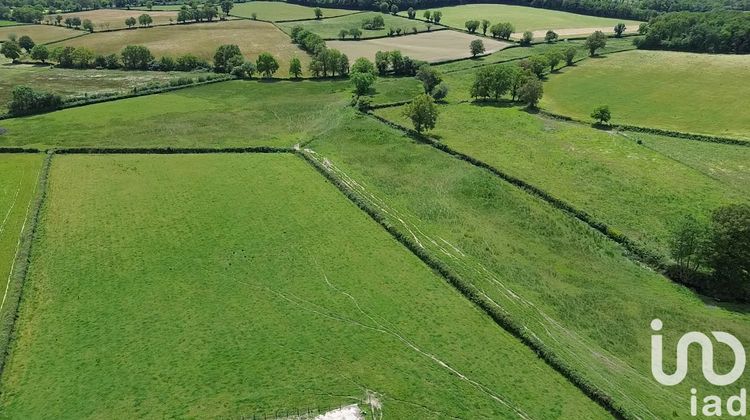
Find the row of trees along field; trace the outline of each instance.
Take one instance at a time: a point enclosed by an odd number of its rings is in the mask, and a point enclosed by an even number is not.
[[[661,49],[716,53],[750,53],[750,13],[735,11],[718,11],[709,13],[684,12],[664,14],[653,19],[648,23],[641,26],[640,31],[643,37],[636,39],[636,44],[639,48],[648,49]]]

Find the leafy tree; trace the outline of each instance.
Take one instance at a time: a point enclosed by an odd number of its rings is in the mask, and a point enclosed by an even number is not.
[[[390,54],[384,51],[377,51],[375,58],[375,66],[377,67],[378,73],[381,76],[386,74],[390,65],[391,61]]]
[[[537,104],[542,97],[543,93],[543,89],[541,81],[535,77],[532,77],[527,79],[525,83],[519,88],[518,93],[519,100],[524,103],[530,108],[535,108]]]
[[[360,96],[368,94],[371,90],[374,83],[376,79],[375,75],[369,72],[352,72],[350,78],[351,81],[354,87],[354,91],[355,95]]]
[[[355,39],[355,40],[360,38],[362,34],[362,31],[358,28],[352,28],[349,30],[349,34],[353,37],[351,38]]]
[[[572,46],[564,50],[563,54],[566,61],[566,65],[571,66],[574,64],[574,60],[577,53],[577,48]]]
[[[115,54],[110,54],[106,56],[105,57],[105,67],[108,69],[116,69],[120,67],[120,62],[119,57]]]
[[[475,33],[477,29],[478,29],[480,25],[480,21],[476,20],[470,20],[465,22],[465,26],[467,30],[471,33]]]
[[[440,101],[447,97],[449,91],[448,87],[445,83],[441,83],[435,87],[430,93],[430,94],[436,101]]]
[[[6,58],[10,59],[15,63],[20,56],[22,52],[21,48],[17,42],[10,40],[8,40],[0,44],[0,54],[3,54]]]
[[[191,71],[199,69],[206,69],[210,67],[208,63],[204,59],[199,58],[192,54],[185,54],[176,58],[177,70],[182,71]]]
[[[591,114],[591,118],[595,119],[597,122],[597,124],[604,124],[609,122],[611,118],[611,113],[609,108],[606,104],[595,108]]]
[[[256,62],[256,66],[257,70],[267,78],[272,77],[274,73],[278,70],[279,66],[277,61],[270,53],[264,52],[259,55]]]
[[[135,18],[133,17],[129,17],[125,19],[125,23],[128,28],[132,28],[137,22]],[[178,19],[179,21],[179,16]]]
[[[55,16],[55,24],[59,27],[63,19],[63,16],[58,14],[58,15]]]
[[[41,61],[44,64],[49,57],[49,52],[46,46],[42,44],[39,44],[34,46],[31,50],[31,57],[32,59]]]
[[[211,3],[207,3],[203,5],[202,13],[202,17],[206,19],[206,20],[210,22],[219,15],[217,7]]]
[[[470,93],[473,98],[480,98],[487,99],[492,98],[496,100],[509,91],[512,85],[514,76],[514,71],[515,67],[511,66],[487,66],[478,70],[472,85]]]
[[[432,21],[439,24],[442,18],[442,12],[440,11],[436,11],[432,13]]]
[[[225,16],[228,16],[230,12],[233,7],[233,1],[231,0],[222,0],[220,3],[220,7]]]
[[[626,26],[625,24],[620,22],[615,25],[613,29],[615,34],[615,37],[619,38],[622,37],[623,32],[626,30]]]
[[[522,38],[520,42],[521,45],[527,46],[531,45],[531,44],[533,40],[533,33],[530,31],[525,31],[522,36]]]
[[[26,115],[38,112],[48,111],[56,109],[62,104],[62,99],[59,95],[48,93],[34,91],[31,87],[25,86],[16,86],[13,91],[11,100],[8,106],[10,114],[15,115]]]
[[[483,21],[482,19],[481,26],[483,35],[487,35],[487,31],[490,26],[490,21],[485,19]]]
[[[424,92],[428,94],[432,92],[434,88],[442,82],[442,77],[439,71],[429,65],[426,63],[420,66],[415,76],[417,80],[421,81],[424,88]]]
[[[564,59],[563,53],[558,50],[550,50],[544,54],[548,62],[550,68],[550,72],[554,72],[559,63]]]
[[[545,35],[545,41],[548,43],[552,43],[558,40],[558,34],[555,32],[551,30],[548,30]]]
[[[314,10],[314,14],[316,19],[322,19],[323,15],[322,9],[318,7],[317,6]]]
[[[409,7],[408,11],[407,9],[407,14],[409,19],[415,19],[416,15],[416,11],[412,8],[414,7]]]
[[[344,40],[349,33],[350,32],[346,29],[341,29],[339,33],[339,39]]]
[[[351,74],[360,73],[369,73],[376,77],[377,73],[375,66],[371,61],[363,57],[361,57],[356,59],[354,63],[351,67]]]
[[[485,52],[485,48],[482,40],[480,39],[475,39],[470,42],[470,51],[472,55],[472,57],[476,57],[476,56],[484,53]]]
[[[147,70],[149,62],[153,61],[153,56],[147,47],[138,45],[127,45],[121,52],[123,67],[128,70]]]
[[[162,71],[172,71],[176,69],[176,63],[174,59],[170,56],[164,55],[159,60],[159,69]],[[106,58],[102,57],[105,64],[100,65],[99,67],[106,67]]]
[[[708,266],[713,270],[713,277],[720,287],[726,288],[730,295],[739,295],[746,300],[750,299],[750,204],[735,204],[722,207],[713,212],[710,225],[710,231],[707,248],[705,253]]]
[[[289,73],[294,79],[299,78],[302,74],[302,68],[301,61],[296,56],[292,58],[290,62]]]
[[[51,51],[50,56],[53,60],[58,62],[58,66],[64,68],[68,68],[73,67],[74,62],[73,59],[74,47],[67,46],[65,47],[56,47]]]
[[[589,51],[589,56],[595,56],[596,50],[606,47],[607,37],[602,31],[596,31],[588,36],[585,42],[586,47]]]
[[[399,11],[399,7],[395,4],[394,4],[390,6],[390,13],[395,16]]]
[[[431,21],[432,16],[431,15],[431,11],[427,10],[423,13],[424,20]]]
[[[549,65],[549,62],[546,56],[542,55],[535,55],[519,62],[520,65],[529,71],[533,74],[538,78],[543,78],[546,70]]]
[[[219,47],[217,49],[214,56],[214,68],[215,72],[220,73],[228,73],[232,70],[228,64],[230,59],[236,56],[242,58],[242,54],[239,47],[234,44],[228,44],[226,45],[222,45]]]
[[[150,1],[150,0],[145,3],[147,9],[150,11],[153,9],[153,1]]]
[[[28,35],[24,35],[19,38],[18,39],[18,45],[29,53],[34,46],[35,44],[33,40]]]
[[[515,29],[511,23],[507,22],[504,22],[491,26],[490,31],[493,37],[509,40],[511,36]]]
[[[91,20],[87,19],[84,19],[82,23],[82,28],[90,33],[93,33],[94,31],[94,25]]]
[[[78,47],[73,51],[72,58],[74,67],[82,69],[89,68],[93,61],[95,56],[93,52],[89,49],[85,47]]]
[[[438,109],[432,97],[426,94],[423,94],[418,96],[411,102],[404,107],[403,114],[412,121],[415,129],[418,133],[420,133],[425,130],[429,130],[434,128],[436,124],[438,115]]]
[[[707,227],[702,224],[692,216],[688,216],[679,222],[672,232],[672,235],[669,242],[669,249],[671,257],[675,260],[678,270],[677,274],[680,279],[688,281],[692,279],[693,275],[700,269],[708,233]]]

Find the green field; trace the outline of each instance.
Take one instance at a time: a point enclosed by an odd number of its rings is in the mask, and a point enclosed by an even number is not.
[[[726,183],[662,154],[637,144],[638,135],[629,133],[627,138],[612,132],[601,131],[586,126],[536,117],[514,106],[483,106],[468,104],[444,105],[436,129],[429,134],[447,145],[526,181],[583,210],[652,250],[666,255],[666,246],[672,227],[677,220],[689,214],[704,220],[715,208],[729,203],[748,202],[748,197]],[[407,125],[399,107],[377,110],[379,115]],[[715,144],[714,149],[725,150],[725,145]]]
[[[63,417],[105,417],[115,412],[124,417],[227,417],[361,402],[369,392],[381,402],[383,416],[395,418],[455,417],[506,418],[523,413],[530,418],[607,418],[606,413],[476,308],[365,215],[301,159],[291,155],[198,155],[166,156],[123,155],[119,156],[64,156],[53,159],[49,191],[18,323],[19,333],[2,379],[4,417],[35,418],[53,412]]]
[[[78,147],[83,146],[112,147],[150,147],[163,146],[184,147],[271,146],[290,147],[309,138],[313,134],[326,129],[331,123],[332,112],[347,104],[349,99],[349,84],[325,81],[279,82],[231,81],[180,90],[168,93],[121,100],[34,116],[0,121],[0,126],[8,131],[0,136],[0,146]]]
[[[209,73],[195,73],[140,71],[96,70],[80,70],[57,68],[46,65],[31,65],[19,64],[17,65],[0,65],[0,113],[6,112],[6,107],[11,99],[14,86],[26,85],[42,91],[53,92],[68,97],[81,97],[87,94],[102,93],[124,92],[156,82],[163,83],[181,77],[197,78]]]
[[[672,348],[684,329],[702,331],[730,331],[744,343],[750,340],[750,317],[747,306],[734,307],[709,301],[622,256],[623,250],[582,224],[490,174],[426,145],[420,144],[370,118],[352,116],[350,120],[308,145],[366,201],[378,209],[394,227],[423,246],[426,251],[477,287],[477,293],[492,301],[536,338],[592,383],[612,396],[616,405],[641,418],[688,418],[690,386],[698,386],[702,392],[710,391],[699,369],[691,370],[687,381],[675,387],[659,386],[650,375],[650,320],[657,316],[665,324],[665,348]],[[746,376],[728,389],[714,391],[727,394],[749,385],[750,379]],[[718,358],[728,365],[733,361],[730,350],[716,348]],[[516,153],[513,158],[527,160],[530,153]],[[586,149],[594,151],[600,148],[598,141]],[[649,197],[643,197],[641,204],[647,204]],[[577,145],[586,148],[586,141]]]
[[[750,114],[745,106],[726,106],[728,98],[750,98],[750,85],[747,81],[750,57],[739,55],[715,55],[672,52],[642,51],[632,51],[586,62],[574,68],[569,68],[554,76],[544,86],[545,91],[542,106],[551,111],[579,118],[590,119],[589,115],[595,106],[609,104],[613,117],[612,122],[703,134],[737,137],[750,140]]]
[[[441,24],[463,29],[466,21],[487,19],[493,23],[508,22],[513,24],[516,32],[557,29],[598,28],[612,28],[616,23],[621,22],[637,28],[640,22],[583,15],[546,9],[498,4],[470,4],[464,5],[440,8],[429,10],[438,10],[442,12]],[[424,10],[417,10],[417,16],[421,18]]]
[[[1,20],[0,21],[0,27],[11,26],[19,26],[22,25],[15,21]]]
[[[315,19],[314,7],[309,7],[277,1],[251,1],[242,3],[235,3],[230,12],[231,15],[240,17],[251,18],[253,13],[257,13],[257,19],[274,21],[302,19]],[[324,18],[349,14],[356,12],[351,10],[324,8],[321,8]]]
[[[7,40],[12,34],[19,38],[25,35],[29,36],[37,43],[47,43],[85,34],[83,31],[57,26],[36,24],[32,25],[0,26],[0,40]]]
[[[359,28],[362,32],[361,39],[384,36],[388,35],[389,28],[400,28],[404,31],[409,33],[413,32],[412,28],[417,28],[417,32],[422,32],[427,31],[427,24],[424,22],[377,12],[366,12],[329,19],[304,21],[302,22],[289,22],[278,24],[288,35],[294,26],[301,26],[305,29],[317,34],[326,39],[339,39],[339,33],[342,29],[349,30],[355,28]],[[385,24],[384,28],[375,30],[362,29],[362,22],[366,19],[370,19],[375,16],[383,16]]]

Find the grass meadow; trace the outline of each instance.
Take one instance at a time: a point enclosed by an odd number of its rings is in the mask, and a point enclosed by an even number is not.
[[[292,57],[299,57],[306,71],[309,60],[309,56],[291,42],[288,36],[269,23],[246,20],[231,20],[221,22],[189,24],[110,32],[95,33],[58,44],[63,45],[88,47],[97,53],[106,54],[120,52],[126,45],[142,45],[148,47],[156,58],[167,54],[173,57],[190,53],[210,61],[212,61],[217,48],[224,44],[237,44],[245,57],[254,61],[261,52],[270,52],[278,61],[280,66],[277,76],[288,76],[289,63]]]
[[[613,117],[613,122],[687,132],[734,137],[750,140],[750,112],[743,106],[727,106],[727,98],[750,98],[750,85],[747,80],[750,57],[739,55],[716,55],[658,51],[633,51],[582,62],[579,66],[564,69],[559,74],[553,75],[544,87],[545,91],[541,106],[553,112],[590,120],[589,114],[598,105],[609,104]]]
[[[184,89],[157,95],[152,95],[68,109],[46,114],[0,121],[0,126],[7,131],[0,136],[0,146],[77,147],[157,147],[161,146],[184,147],[274,146],[289,147],[306,140],[313,134],[324,130],[332,123],[331,115],[349,102],[349,84],[325,81],[281,82],[231,81]]]
[[[366,201],[379,210],[394,227],[418,242],[431,254],[476,287],[479,294],[491,301],[569,365],[613,398],[616,405],[641,418],[664,418],[689,415],[690,386],[698,386],[703,395],[711,389],[696,368],[679,387],[663,387],[654,382],[650,370],[650,321],[657,317],[664,321],[665,348],[674,348],[685,327],[695,331],[728,330],[743,342],[750,341],[750,317],[747,306],[733,307],[706,301],[689,290],[625,258],[622,249],[581,223],[485,171],[411,139],[371,118],[352,114],[349,120],[308,145]],[[733,360],[731,352],[717,347],[716,360],[728,368]],[[726,393],[750,385],[750,378],[746,377],[721,392]],[[525,161],[531,153],[515,153],[512,158]],[[550,171],[562,165],[551,160]],[[519,127],[513,121],[501,120],[503,124]],[[601,149],[597,141],[589,149]],[[498,143],[509,142],[498,137]]]
[[[611,30],[619,21],[637,29],[641,22],[592,16],[539,8],[499,4],[468,4],[456,6],[439,8],[429,10],[438,10],[442,12],[441,24],[457,28],[464,29],[465,22],[469,20],[480,20],[487,19],[493,23],[508,22],[513,24],[518,34],[527,31],[565,29],[598,28],[607,28]],[[423,10],[417,10],[417,16],[422,18]]]
[[[421,21],[408,19],[403,17],[377,12],[365,12],[328,19],[280,23],[279,27],[287,33],[291,33],[292,28],[296,26],[301,26],[305,29],[317,34],[326,39],[339,39],[339,33],[342,29],[349,30],[355,28],[359,28],[362,32],[361,39],[384,36],[388,35],[389,28],[400,28],[405,32],[411,34],[414,27],[419,32],[427,31],[427,24]],[[375,30],[362,29],[362,22],[366,19],[370,19],[375,16],[379,16],[383,17],[385,23],[384,28]]]
[[[391,237],[300,158],[290,154],[236,155],[133,155],[65,156],[53,158],[48,195],[19,317],[18,334],[2,379],[4,416],[32,419],[53,412],[63,417],[105,417],[115,412],[124,417],[230,417],[362,402],[369,393],[380,401],[383,415],[390,418],[465,417],[478,418],[507,418],[524,414],[530,418],[608,418],[605,412],[498,326]]]
[[[251,18],[253,13],[257,14],[257,19],[264,20],[275,21],[305,19],[315,19],[315,8],[278,1],[250,1],[242,3],[235,3],[230,12],[230,15],[247,18]],[[332,17],[351,14],[357,12],[350,10],[325,8],[321,8],[324,18]]]
[[[25,35],[29,36],[37,43],[43,44],[61,40],[76,36],[86,34],[82,31],[58,26],[49,25],[36,24],[32,25],[0,26],[0,40],[8,39],[12,34],[19,38]]]
[[[15,21],[5,20],[0,19],[0,27],[13,26],[19,26],[23,25]]]
[[[7,64],[0,66],[0,113],[6,112],[6,108],[12,97],[13,87],[21,85],[26,85],[42,91],[53,92],[68,97],[77,97],[95,93],[118,92],[128,91],[136,87],[145,86],[152,82],[164,82],[181,77],[188,77],[195,78],[209,73],[200,73],[137,71],[100,70],[81,70],[57,68],[47,65]]]
[[[72,17],[78,17],[82,20],[88,19],[94,24],[95,30],[101,30],[127,28],[125,20],[130,17],[138,18],[141,14],[148,14],[153,20],[153,25],[158,25],[167,24],[177,21],[177,13],[170,11],[146,11],[115,9],[99,9],[93,10],[61,14],[64,23],[65,18]],[[45,17],[53,22],[57,15],[53,14]]]
[[[532,184],[590,214],[652,250],[664,255],[674,222],[689,214],[704,220],[716,208],[729,203],[748,202],[748,196],[738,191],[729,184],[637,143],[638,135],[630,133],[625,137],[614,132],[601,131],[580,124],[561,122],[532,115],[514,106],[484,106],[465,103],[443,106],[436,128],[429,134],[450,147],[483,161]],[[399,107],[377,110],[379,115],[409,126]],[[727,146],[715,143],[714,148],[721,151]]]

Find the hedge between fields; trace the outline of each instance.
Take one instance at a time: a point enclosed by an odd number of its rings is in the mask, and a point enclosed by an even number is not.
[[[474,286],[456,274],[446,265],[441,261],[433,256],[418,244],[408,235],[403,233],[388,221],[388,219],[371,206],[357,194],[347,187],[343,181],[305,151],[296,151],[299,155],[328,180],[343,194],[382,227],[392,236],[461,293],[465,297],[487,314],[494,322],[514,336],[533,351],[538,356],[591,399],[615,417],[621,419],[633,419],[638,417],[618,405],[608,394],[599,389],[570,367],[542,342],[527,332],[526,328],[499,310],[489,300],[482,297]]]
[[[161,147],[137,147],[129,148],[123,147],[117,148],[95,147],[78,147],[50,149],[51,153],[66,155],[64,154],[203,154],[228,153],[293,153],[294,149],[289,147],[253,146],[251,147],[199,148]]]
[[[25,221],[28,225],[21,234],[18,252],[14,259],[15,264],[8,280],[6,301],[7,309],[0,321],[0,378],[4,370],[5,362],[10,352],[11,346],[15,333],[15,328],[29,266],[31,261],[31,256],[33,240],[38,228],[41,211],[47,192],[47,185],[50,166],[53,154],[49,153],[45,158],[42,165],[36,187],[36,195],[33,199],[28,217]]]
[[[532,195],[536,196],[554,207],[571,215],[622,246],[627,252],[628,256],[647,265],[655,270],[663,273],[667,267],[665,259],[662,255],[646,249],[620,232],[583,211],[543,190],[517,177],[510,175],[491,165],[453,149],[448,146],[414,130],[405,127],[372,113],[367,113],[372,117],[408,135],[418,142],[430,145],[459,159],[486,170],[494,175]]]
[[[392,38],[398,38],[406,36],[411,36],[421,34],[436,32],[447,30],[449,28],[437,28],[439,29],[421,30],[416,33],[412,32],[403,32],[399,35],[396,34],[392,35],[387,34],[354,39],[355,38],[323,38],[324,41],[340,41],[355,42],[371,40],[379,39]]]

